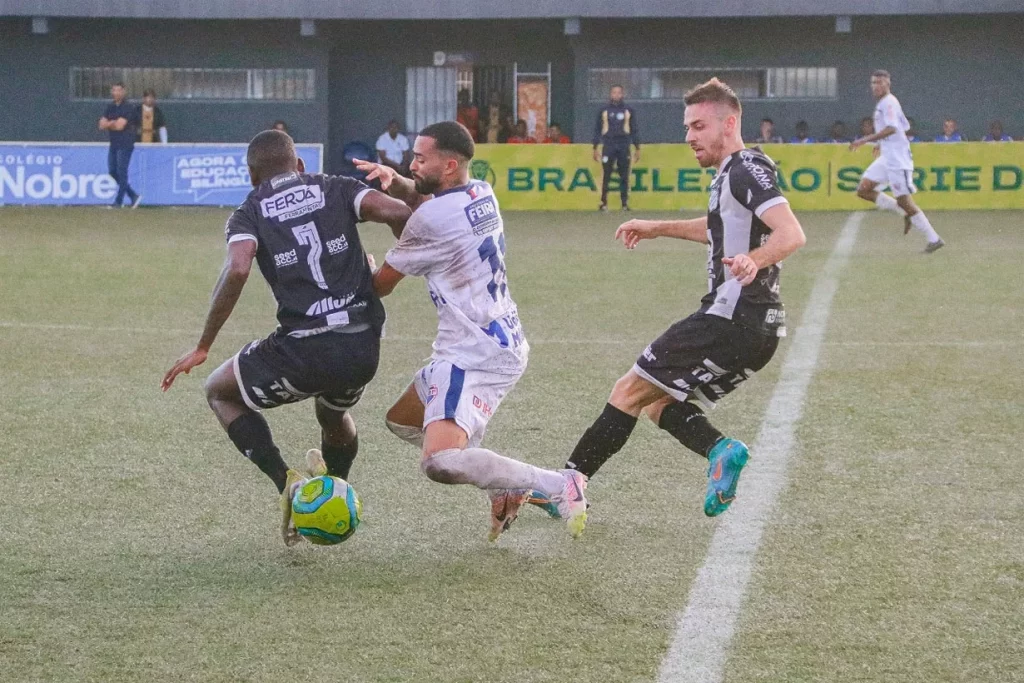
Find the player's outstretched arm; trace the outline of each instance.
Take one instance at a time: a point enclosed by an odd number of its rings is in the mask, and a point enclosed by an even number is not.
[[[641,240],[659,237],[667,237],[692,241],[707,245],[707,217],[685,220],[658,221],[635,219],[631,220],[619,226],[615,234],[615,239],[622,241],[626,249],[634,249]]]
[[[379,163],[355,159],[354,164],[357,169],[367,174],[364,182],[368,183],[375,179],[379,179],[382,190],[391,196],[403,202],[413,210],[429,198],[429,196],[421,195],[417,192],[413,180],[403,177],[394,169]]]
[[[161,383],[162,390],[167,391],[173,383],[177,375],[183,373],[187,374],[195,367],[205,362],[209,351],[220,330],[229,317],[240,296],[249,275],[252,263],[257,251],[257,242],[253,240],[243,240],[230,243],[228,247],[228,255],[223,269],[214,290],[210,307],[202,335],[195,348],[180,357],[165,375]]]
[[[722,258],[723,264],[730,268],[733,275],[744,287],[754,281],[759,270],[780,262],[802,247],[807,242],[800,223],[792,211],[788,203],[780,203],[766,210],[760,217],[762,221],[772,232],[765,244],[747,254],[740,254],[730,258]]]
[[[373,286],[374,290],[379,297],[384,297],[390,294],[401,280],[405,277],[402,273],[393,268],[386,260],[382,266],[374,271],[373,276]]]
[[[371,190],[362,199],[359,209],[361,218],[368,221],[387,224],[396,238],[400,238],[406,223],[412,214],[410,207],[403,202],[375,190]]]

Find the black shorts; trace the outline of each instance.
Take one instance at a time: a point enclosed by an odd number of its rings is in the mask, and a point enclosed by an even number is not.
[[[346,411],[357,404],[365,387],[375,375],[379,361],[380,335],[376,330],[371,329],[357,333],[326,332],[302,338],[291,337],[281,332],[274,332],[266,338],[246,344],[234,357],[234,373],[245,402],[251,409],[258,410],[301,401],[315,396],[320,404],[333,410]]]
[[[676,323],[645,349],[633,368],[634,372],[681,402],[695,396],[709,408],[764,366],[772,359],[778,345],[779,337],[765,335],[720,316],[696,313]]]

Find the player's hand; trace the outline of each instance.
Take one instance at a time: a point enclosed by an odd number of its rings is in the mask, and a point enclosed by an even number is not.
[[[881,150],[880,146],[876,145],[875,145],[873,149],[873,156],[874,158],[878,158],[880,156]]]
[[[850,151],[853,151],[865,144],[864,139],[859,138],[852,141],[849,146]]]
[[[598,163],[601,163],[601,156],[599,151],[596,147],[593,151],[593,160]]]
[[[180,357],[166,374],[161,383],[161,389],[166,392],[172,385],[177,375],[182,373],[189,374],[192,369],[200,365],[206,361],[208,352],[198,347]]]
[[[633,250],[642,239],[652,239],[658,236],[656,223],[654,221],[634,219],[620,225],[617,229],[615,235],[615,239],[621,241],[627,249]]]
[[[753,282],[756,277],[758,270],[757,263],[746,254],[739,254],[733,257],[726,257],[722,259],[722,263],[729,268],[734,277],[739,281],[742,286],[746,286]]]
[[[639,162],[641,157],[641,152],[639,148],[638,147],[635,151],[633,161],[634,164]]]
[[[377,266],[375,260],[372,254],[368,253],[366,255],[368,264],[371,271],[377,271]]]
[[[363,181],[368,183],[375,179],[379,179],[382,191],[387,192],[397,174],[395,170],[385,165],[363,160],[356,159],[353,163],[358,170],[368,174]]]

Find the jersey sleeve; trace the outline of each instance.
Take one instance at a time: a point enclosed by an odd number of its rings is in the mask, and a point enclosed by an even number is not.
[[[422,219],[421,207],[408,221],[400,239],[386,255],[385,260],[394,269],[407,276],[423,276],[435,271],[444,269],[451,257],[449,240],[440,239],[429,231],[426,224]]]
[[[226,222],[225,229],[225,236],[228,244],[235,242],[246,240],[256,241],[258,245],[257,225],[254,219],[252,206],[248,200],[235,210]]]
[[[902,128],[902,110],[900,104],[895,99],[890,97],[881,105],[882,117],[884,127],[892,127],[898,131]]]
[[[743,155],[740,163],[734,165],[729,172],[730,187],[734,198],[759,218],[769,209],[777,205],[788,203],[778,187],[775,168],[769,160],[752,156]]]
[[[360,210],[361,203],[365,197],[372,189],[360,180],[343,176],[331,176],[328,181],[328,193],[336,195],[336,199],[332,203],[338,202],[342,205],[348,207],[358,222],[363,220]]]

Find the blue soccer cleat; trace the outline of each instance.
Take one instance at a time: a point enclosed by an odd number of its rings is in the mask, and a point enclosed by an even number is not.
[[[748,447],[741,441],[727,438],[719,441],[709,452],[708,484],[704,505],[704,511],[707,516],[714,517],[726,511],[735,498],[739,476],[749,457]]]

